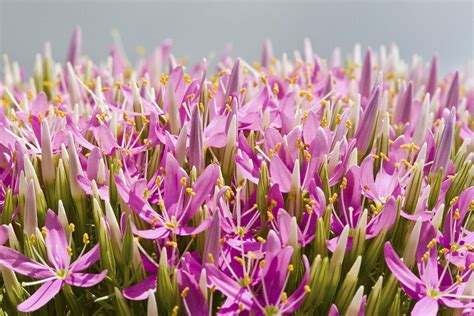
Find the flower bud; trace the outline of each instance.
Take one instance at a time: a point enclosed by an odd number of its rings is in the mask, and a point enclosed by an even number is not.
[[[157,304],[155,296],[155,293],[151,290],[149,290],[148,293],[147,312],[147,316],[158,316],[158,311]]]
[[[344,314],[350,303],[354,295],[356,288],[358,279],[358,275],[360,270],[362,259],[360,255],[355,261],[351,268],[346,275],[344,280],[341,285],[336,297],[335,303],[341,313]]]
[[[421,217],[419,217],[416,222],[411,232],[407,242],[403,255],[404,262],[408,268],[412,268],[416,261],[416,253],[420,236],[422,222]]]
[[[158,302],[160,313],[170,315],[175,307],[175,306],[179,306],[179,293],[177,281],[175,272],[171,277],[171,268],[168,264],[168,260],[166,248],[162,248],[159,266],[158,271],[158,282],[157,293],[159,293],[161,299]]]
[[[372,288],[368,297],[367,302],[365,307],[365,311],[366,315],[380,315],[379,313],[379,309],[381,302],[381,293],[383,282],[383,276],[380,276],[375,284]]]
[[[404,211],[409,214],[414,214],[420,195],[421,188],[423,183],[423,175],[424,177],[423,170],[424,162],[419,163],[421,164],[415,163],[413,166],[414,171],[412,176],[411,181],[408,187],[404,207]]]
[[[356,293],[355,294],[347,309],[346,316],[356,316],[360,315],[360,311],[362,306],[364,293],[364,286],[360,286]]]
[[[114,289],[116,308],[118,309],[116,309],[119,315],[124,316],[131,316],[133,315],[125,299],[120,291],[116,286]]]
[[[9,269],[0,265],[0,269],[4,285],[4,289],[6,290],[7,296],[10,301],[12,305],[17,305],[21,303],[25,299],[23,290],[13,270]]]
[[[114,279],[116,272],[116,267],[113,250],[112,251],[111,239],[109,236],[109,230],[103,217],[101,217],[100,220],[99,230],[98,230],[100,249],[100,262],[102,267],[108,271],[108,275],[113,279]]]

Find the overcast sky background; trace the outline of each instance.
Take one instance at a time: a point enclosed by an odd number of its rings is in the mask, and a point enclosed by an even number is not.
[[[364,49],[369,46],[376,50],[382,44],[388,46],[392,41],[399,44],[402,57],[411,61],[411,57],[415,52],[428,60],[435,51],[440,56],[442,71],[455,68],[474,58],[474,1],[355,1],[257,1],[100,1],[34,1],[0,0],[0,52],[9,54],[11,60],[17,60],[29,73],[33,64],[35,53],[42,51],[44,41],[52,41],[54,59],[64,60],[70,36],[76,24],[81,25],[83,34],[83,52],[97,61],[104,61],[112,42],[111,29],[119,30],[128,55],[133,60],[136,56],[136,46],[143,46],[148,53],[165,38],[173,38],[173,51],[176,56],[186,56],[196,60],[209,55],[210,50],[220,54],[226,43],[233,43],[233,55],[238,55],[249,61],[260,60],[262,41],[270,37],[277,57],[284,52],[292,53],[296,49],[302,49],[304,37],[308,37],[312,40],[314,51],[321,56],[329,57],[334,47],[340,47],[344,55],[352,51],[355,43],[359,41]]]

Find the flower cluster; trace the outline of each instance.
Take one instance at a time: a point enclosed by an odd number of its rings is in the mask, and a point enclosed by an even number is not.
[[[225,52],[211,67],[205,59],[187,68],[171,54],[171,41],[166,41],[148,56],[141,55],[134,68],[117,42],[105,63],[97,65],[81,53],[81,33],[79,27],[74,33],[65,63],[54,62],[49,43],[37,57],[31,78],[5,56],[3,78],[0,84],[0,259],[0,306],[8,314],[39,311],[45,314],[196,315],[386,315],[468,315],[474,308],[474,137],[474,77],[467,67],[441,77],[436,56],[427,64],[417,55],[409,67],[400,57],[396,45],[363,54],[359,45],[343,60],[338,49],[328,61],[313,53],[310,41],[304,41],[304,52],[276,59],[269,41],[264,43],[261,63],[250,64]]]

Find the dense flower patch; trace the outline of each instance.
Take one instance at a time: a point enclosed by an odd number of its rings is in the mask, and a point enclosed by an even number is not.
[[[250,315],[364,315],[449,315],[470,314],[474,304],[474,166],[474,77],[467,67],[441,77],[436,56],[427,64],[416,55],[410,67],[400,59],[397,46],[375,52],[368,49],[363,59],[359,46],[343,61],[337,49],[329,61],[313,53],[310,42],[305,40],[304,52],[276,59],[270,42],[265,42],[261,63],[251,65],[226,53],[211,68],[205,59],[193,66],[182,66],[171,53],[169,40],[133,66],[117,44],[104,64],[95,64],[81,53],[81,33],[75,30],[66,63],[54,61],[49,45],[38,55],[31,78],[7,58],[0,93],[2,108],[0,115],[0,302],[2,311],[12,316],[18,311],[48,314],[193,315],[235,314]]]

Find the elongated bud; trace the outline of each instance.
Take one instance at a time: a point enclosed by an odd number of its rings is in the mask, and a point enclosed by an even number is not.
[[[353,236],[352,243],[348,258],[348,262],[352,263],[356,257],[364,255],[366,237],[367,223],[368,212],[365,208],[359,219],[355,232],[355,236]]]
[[[81,29],[78,25],[75,29],[71,38],[69,48],[67,61],[71,63],[72,65],[76,65],[79,61],[81,53],[82,39]]]
[[[364,116],[356,133],[357,142],[356,146],[360,153],[365,153],[368,149],[373,141],[374,135],[376,128],[375,124],[377,116],[379,104],[380,87],[377,87],[374,91],[369,100],[366,111],[364,112]]]
[[[24,299],[24,292],[13,270],[4,267],[0,265],[0,269],[4,285],[7,295],[8,299],[10,300],[11,304],[15,306],[21,303]]]
[[[105,214],[110,232],[112,245],[114,249],[114,253],[117,259],[118,258],[122,258],[121,253],[122,242],[121,241],[121,233],[119,225],[117,219],[110,203],[108,200],[104,200],[105,210]]]
[[[294,165],[291,179],[291,183],[289,195],[290,203],[290,214],[295,216],[300,219],[301,215],[301,185],[300,170],[300,166],[299,159],[296,159]]]
[[[404,207],[404,211],[409,214],[414,214],[415,209],[419,199],[422,185],[423,181],[423,168],[424,162],[419,164],[415,163],[413,166],[414,171],[407,192],[408,192],[405,201]]]
[[[450,113],[447,119],[447,121],[442,133],[438,144],[437,145],[435,156],[431,170],[431,172],[436,172],[439,168],[443,168],[444,172],[444,176],[446,173],[449,159],[454,138],[455,125],[456,115],[456,109],[451,109]]]
[[[38,227],[38,219],[36,199],[34,188],[33,180],[30,180],[27,191],[23,221],[23,230],[27,237],[33,235]]]
[[[115,301],[117,309],[118,314],[122,316],[131,316],[133,315],[125,299],[120,291],[116,286],[114,289],[115,299]]]
[[[273,50],[271,41],[268,39],[266,39],[263,45],[262,60],[261,62],[263,67],[267,67],[267,68],[271,65],[273,57]]]
[[[235,166],[235,159],[234,157],[236,144],[237,134],[237,116],[234,114],[232,117],[227,134],[226,146],[224,150],[224,156],[222,164],[222,171],[224,179],[226,184],[230,184]]]
[[[365,98],[369,97],[371,85],[371,72],[372,68],[371,63],[371,49],[369,48],[365,56],[360,79],[359,84],[359,92],[363,98]]]
[[[130,219],[131,218],[127,217],[126,221],[125,234],[124,232],[123,243],[122,252],[125,266],[129,266],[132,264],[133,254],[133,237]]]
[[[44,222],[45,215],[47,206],[46,205],[46,200],[43,192],[41,188],[39,180],[35,168],[31,162],[26,154],[25,154],[23,158],[24,162],[25,174],[27,181],[33,181],[34,186],[34,190],[36,197],[36,201],[37,211],[40,221],[40,222]]]
[[[7,225],[8,235],[8,241],[10,248],[20,251],[20,244],[16,236],[15,232],[11,223]]]
[[[414,129],[413,134],[412,141],[419,146],[421,145],[425,137],[426,132],[428,127],[429,116],[430,112],[429,113],[430,101],[430,94],[426,94],[424,99],[420,113]]]
[[[365,306],[365,311],[366,315],[379,315],[379,309],[381,302],[381,293],[383,282],[383,276],[380,276],[375,284],[372,288],[368,297],[366,307]]]
[[[228,98],[232,96],[232,97],[237,96],[240,92],[241,78],[241,74],[240,59],[237,59],[235,62],[228,80],[224,102],[227,102]]]
[[[186,157],[186,144],[188,137],[187,132],[188,134],[188,128],[186,123],[182,128],[178,137],[175,148],[175,156],[178,163],[181,167],[183,167]]]
[[[349,231],[350,229],[348,225],[346,225],[343,230],[340,236],[335,250],[331,259],[331,265],[337,265],[342,264],[344,257],[345,254]]]
[[[341,313],[344,313],[347,309],[354,295],[356,288],[360,269],[362,260],[361,256],[358,256],[351,268],[348,272],[341,285],[340,289],[337,294],[335,303]]]
[[[41,144],[42,160],[41,158],[42,173],[43,179],[46,184],[53,182],[55,177],[55,170],[52,149],[51,142],[51,138],[48,121],[43,119],[42,123],[41,136],[42,143]]]
[[[268,194],[270,183],[269,172],[267,164],[264,160],[260,165],[259,174],[259,178],[257,186],[257,206],[260,213],[261,223],[261,229],[265,226],[267,219],[268,198]]]
[[[69,223],[67,217],[67,216],[62,200],[59,200],[58,203],[58,220],[60,221],[61,225],[66,232],[68,231],[69,227]],[[67,233],[65,237],[69,238]]]
[[[203,256],[204,262],[209,261],[212,263],[218,264],[218,260],[220,256],[220,247],[221,249],[220,240],[221,225],[220,222],[220,215],[217,210],[213,216],[213,217],[211,226],[208,231],[206,238]]]
[[[103,217],[101,217],[100,219],[99,232],[98,230],[100,249],[100,262],[102,267],[108,271],[108,275],[113,279],[116,273],[116,267],[113,250],[112,248],[111,239],[109,235],[109,230]]]
[[[13,197],[12,190],[11,188],[7,188],[5,193],[3,207],[1,215],[1,224],[7,224],[11,223],[15,209]],[[19,200],[21,201],[23,197],[19,196]],[[20,177],[20,185],[22,181],[21,182],[22,177]],[[20,205],[20,209],[22,208]]]
[[[438,76],[438,60],[437,56],[433,56],[431,63],[429,75],[428,80],[426,84],[426,93],[429,93],[431,96],[435,93],[438,80],[437,78]]]
[[[432,225],[435,231],[438,231],[442,223],[444,210],[445,206],[444,203],[441,203],[437,210],[436,209],[435,214],[431,220]]]
[[[171,278],[170,272],[171,268],[168,264],[168,260],[166,248],[162,248],[159,266],[158,271],[158,284],[157,291],[162,299],[158,300],[158,304],[160,312],[170,315],[175,307],[179,305],[179,292],[175,273]]]
[[[167,97],[168,102],[167,107],[168,121],[170,129],[171,134],[176,135],[178,135],[180,125],[181,125],[179,117],[179,106],[177,102],[175,93],[173,85],[171,81],[172,80],[168,80],[165,91],[165,93]]]
[[[68,85],[67,86],[71,101],[72,105],[74,105],[78,104],[81,100],[81,96],[80,92],[79,83],[76,81],[78,80],[75,73],[73,66],[68,62],[66,66],[67,68],[67,81]]]
[[[441,168],[435,172],[430,174],[429,179],[430,186],[431,188],[430,193],[428,197],[428,209],[431,210],[433,209],[438,201],[438,198],[440,193],[443,177],[443,169]]]
[[[456,71],[447,94],[446,99],[446,108],[453,108],[451,107],[457,108],[459,101],[459,73],[460,72]]]
[[[203,131],[202,122],[198,106],[195,106],[192,113],[191,122],[190,136],[189,143],[189,162],[191,167],[195,166],[199,175],[204,168],[203,138]]]
[[[404,262],[408,268],[412,268],[416,261],[416,251],[418,247],[419,238],[420,238],[421,227],[422,221],[421,222],[421,217],[419,217],[416,222],[410,234],[403,256]]]
[[[148,293],[147,312],[147,316],[158,316],[158,310],[155,295],[153,291],[149,289]]]
[[[207,276],[206,269],[203,268],[201,271],[199,281],[199,288],[202,294],[206,300],[206,302],[208,297],[207,282]]]
[[[410,81],[400,102],[398,102],[396,110],[394,114],[394,122],[396,123],[400,123],[404,124],[408,122],[410,118],[411,114],[411,110],[413,99],[413,83]]]
[[[74,139],[72,134],[68,132],[68,139],[69,145],[68,149],[69,161],[69,176],[71,193],[73,198],[81,197],[84,193],[82,189],[79,185],[77,181],[77,176],[83,176],[83,170],[80,163],[79,158],[76,151]]]
[[[346,316],[356,316],[360,315],[360,312],[364,294],[364,286],[360,286],[349,305],[348,310],[347,308]]]

